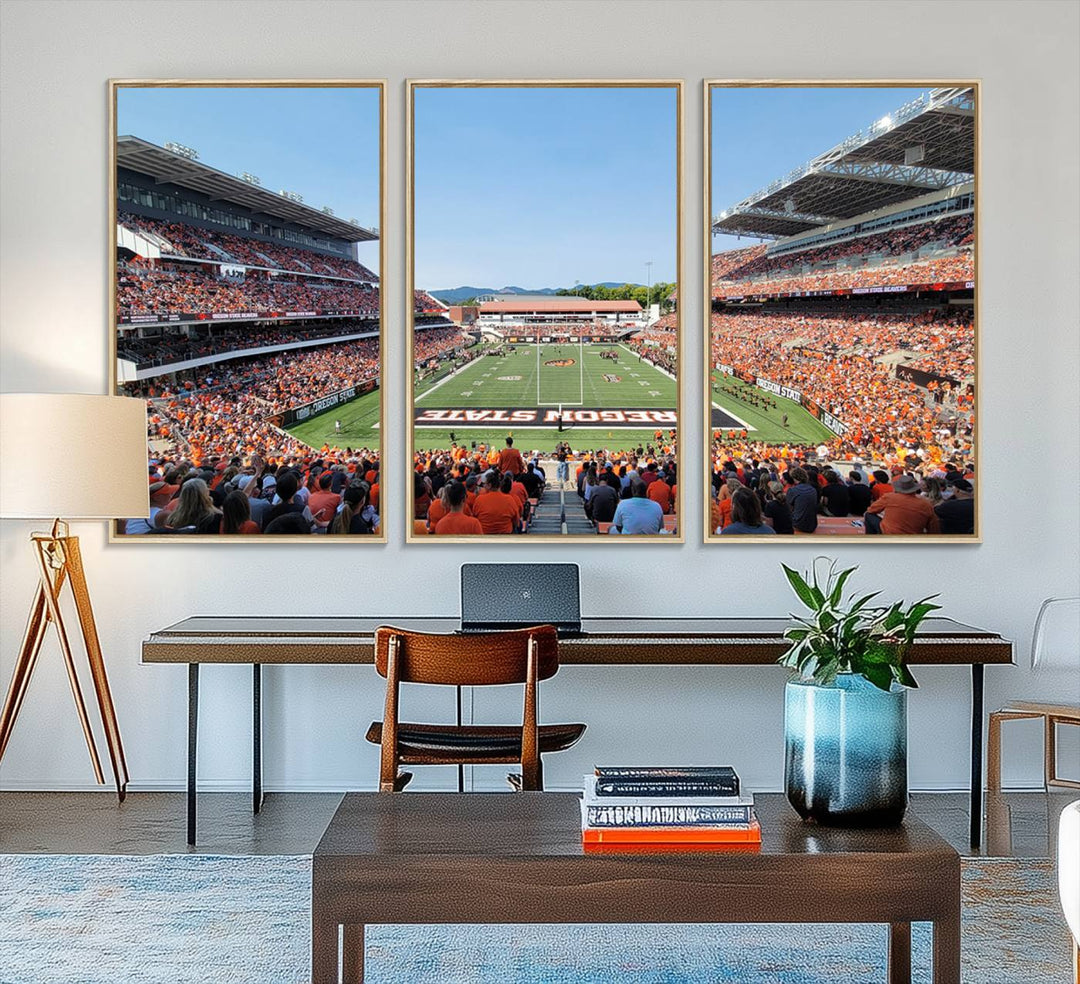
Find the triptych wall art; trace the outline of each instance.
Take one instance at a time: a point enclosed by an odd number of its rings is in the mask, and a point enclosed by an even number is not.
[[[426,80],[406,83],[406,213],[389,224],[406,252],[406,283],[386,285],[386,83],[372,80],[137,81],[111,82],[111,389],[148,401],[147,469],[152,515],[117,519],[113,542],[259,541],[386,542],[389,525],[403,523],[409,543],[684,542],[686,517],[701,506],[706,543],[775,543],[804,534],[872,542],[978,541],[976,497],[978,82],[705,81],[703,203],[684,200],[683,82],[675,80]],[[690,461],[682,436],[687,391],[683,355],[703,339],[703,470]],[[703,319],[685,317],[682,254],[685,210],[703,216]],[[404,387],[406,448],[383,448],[386,392]],[[386,377],[386,351],[406,352],[407,379]],[[406,298],[404,325],[393,314]]]

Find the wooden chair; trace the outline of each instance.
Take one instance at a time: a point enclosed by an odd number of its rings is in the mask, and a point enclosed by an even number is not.
[[[1080,705],[1017,701],[989,714],[987,752],[987,787],[990,792],[1001,788],[1001,723],[1008,720],[1042,719],[1044,723],[1044,785],[1080,789],[1080,782],[1057,775],[1056,728],[1061,723],[1080,727]],[[1051,598],[1043,602],[1036,620],[1032,643],[1032,668],[1034,672],[1057,669],[1075,674],[1080,670],[1080,598]]]
[[[542,754],[564,750],[576,743],[586,729],[585,724],[538,725],[538,684],[558,671],[558,645],[555,627],[545,626],[464,636],[424,633],[383,626],[376,630],[375,664],[378,673],[387,679],[384,721],[372,723],[366,735],[367,741],[381,745],[380,791],[400,791],[412,777],[410,773],[399,773],[399,765],[458,764],[460,790],[464,764],[521,764],[521,789],[542,790]],[[400,683],[449,685],[459,687],[524,683],[523,726],[478,726],[461,724],[459,709],[457,725],[431,725],[398,722],[398,702]]]

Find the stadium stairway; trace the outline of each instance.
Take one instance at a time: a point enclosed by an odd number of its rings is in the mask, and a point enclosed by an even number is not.
[[[595,533],[595,529],[586,516],[584,510],[584,503],[574,491],[557,487],[557,483],[549,481],[546,486],[545,493],[536,508],[533,519],[529,526],[529,534],[544,535],[589,535]]]

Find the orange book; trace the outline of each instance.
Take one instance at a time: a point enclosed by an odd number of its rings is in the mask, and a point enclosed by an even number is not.
[[[749,825],[705,827],[686,826],[678,827],[631,827],[599,828],[587,827],[583,829],[583,842],[587,845],[612,844],[655,845],[730,844],[761,844],[761,832],[759,823],[755,818]]]
[[[639,842],[629,843],[593,843],[585,842],[582,847],[585,854],[629,854],[652,855],[667,853],[723,853],[727,854],[742,853],[758,853],[762,850],[760,843],[643,843]]]

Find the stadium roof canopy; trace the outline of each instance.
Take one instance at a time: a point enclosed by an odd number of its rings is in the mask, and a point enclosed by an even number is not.
[[[567,298],[548,299],[527,301],[486,301],[479,304],[480,313],[496,314],[501,313],[578,313],[611,312],[641,313],[642,308],[636,300],[578,300]]]
[[[972,180],[974,172],[975,124],[974,93],[972,87],[944,87],[928,91],[714,217],[712,232],[771,240],[791,236]]]
[[[118,166],[153,177],[158,184],[172,183],[205,194],[213,201],[222,201],[244,206],[254,212],[284,221],[288,221],[348,242],[374,241],[379,238],[378,233],[263,188],[257,185],[130,135],[118,136],[116,150]]]

